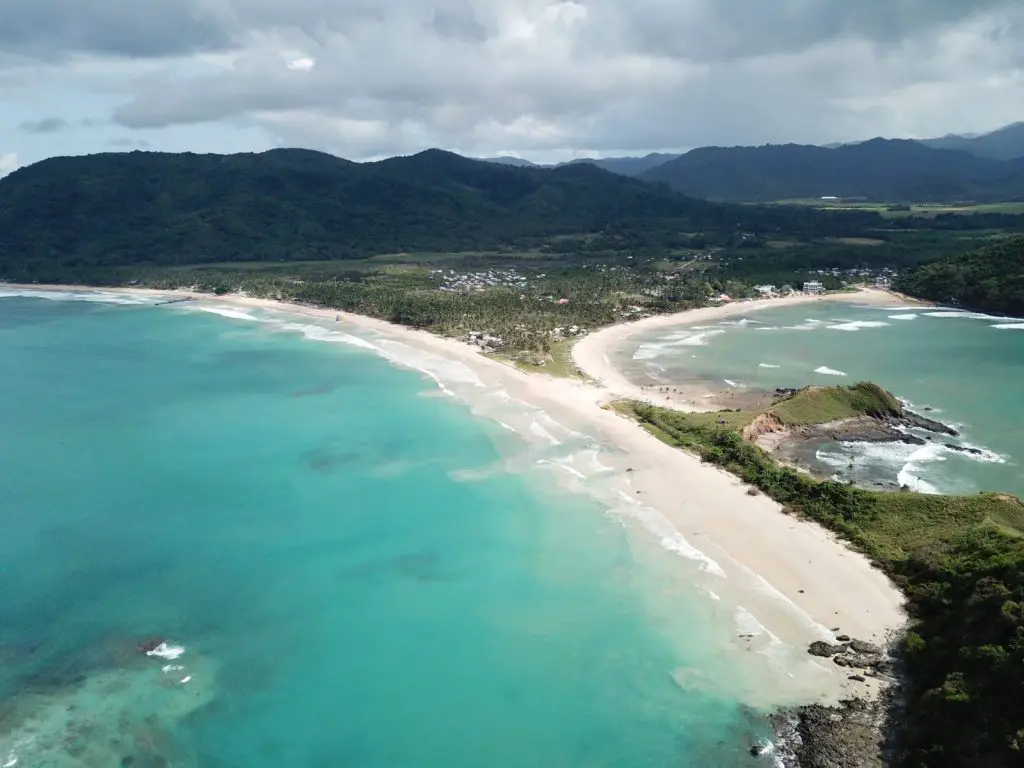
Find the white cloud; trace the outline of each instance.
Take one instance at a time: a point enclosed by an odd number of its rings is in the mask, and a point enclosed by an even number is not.
[[[6,154],[0,155],[0,178],[16,170],[20,167],[17,153],[8,153]]]
[[[64,0],[34,0],[32,14],[0,2],[0,28],[6,20],[20,36],[5,46],[18,61],[7,70],[0,56],[0,98],[5,97],[5,73],[30,103],[42,86],[31,65],[34,55],[51,83],[95,81],[91,92],[120,129],[136,129],[157,147],[173,131],[204,131],[224,137],[258,130],[281,144],[315,147],[357,159],[440,147],[487,156],[503,150],[541,161],[576,155],[680,149],[709,144],[847,141],[881,135],[938,135],[953,131],[984,131],[1024,118],[1024,4],[1016,0],[668,0],[252,0],[149,0],[155,11],[143,37],[128,41],[116,21],[130,0],[94,0],[78,7],[72,24],[48,25],[41,9]],[[28,124],[63,115],[28,113],[17,120]]]

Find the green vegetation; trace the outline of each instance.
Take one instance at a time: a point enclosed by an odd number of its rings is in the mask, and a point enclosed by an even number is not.
[[[898,289],[912,295],[966,308],[1024,317],[1024,237],[1016,237],[974,252],[925,265],[903,277],[895,284]]]
[[[685,194],[713,200],[759,202],[830,197],[875,201],[992,202],[1020,200],[1024,193],[1024,158],[1001,160],[926,146],[918,141],[875,139],[865,142],[831,148],[790,144],[749,147],[707,147],[696,149],[639,174],[638,178],[665,183]]]
[[[683,309],[703,302],[715,291],[745,298],[759,282],[798,287],[806,279],[821,279],[830,290],[886,269],[903,270],[987,244],[1007,231],[1024,229],[1024,217],[1004,213],[946,214],[887,219],[877,209],[820,211],[807,206],[721,204],[688,198],[663,186],[612,174],[584,162],[551,169],[482,163],[437,150],[363,165],[304,150],[276,150],[260,154],[202,155],[135,152],[49,159],[0,179],[0,279],[21,282],[197,286],[222,291],[238,289],[352,310],[448,333],[482,331],[506,339],[515,349],[540,350],[549,331],[564,324],[592,328],[623,318],[632,306],[644,313]],[[546,291],[525,296],[492,288],[443,297],[427,277],[431,267],[467,272],[492,268],[528,271]],[[615,268],[623,271],[613,283],[589,280],[585,269]],[[548,297],[562,295],[574,303],[569,309],[550,307]],[[577,300],[595,305],[580,310]]]
[[[268,264],[256,269],[235,266],[128,271],[115,277],[121,284],[129,274],[137,284],[158,289],[186,288],[211,293],[243,292],[251,296],[302,303],[362,314],[460,339],[476,333],[482,346],[511,358],[526,368],[541,368],[559,375],[571,373],[565,343],[585,331],[641,315],[699,307],[713,291],[729,290],[744,296],[746,289],[740,285],[709,280],[699,275],[679,276],[648,267],[601,261],[585,263],[529,260],[525,262],[499,254],[477,254],[470,259],[455,253],[447,262],[435,257],[424,264],[416,254],[409,254],[407,264],[378,263],[376,259],[294,264]]]
[[[776,200],[774,204],[790,206],[808,206],[823,210],[850,210],[874,212],[887,219],[900,219],[912,216],[924,218],[933,218],[945,214],[966,215],[989,214],[1005,214],[1013,216],[1024,214],[1024,202],[964,203],[884,203],[837,199],[838,200],[807,199]]]
[[[553,169],[523,168],[476,161],[438,150],[371,163],[354,163],[325,154],[303,150],[274,150],[259,154],[205,155],[134,152],[48,159],[12,173],[0,182],[0,276],[12,280],[65,280],[89,270],[145,266],[177,266],[221,262],[266,262],[359,259],[388,254],[498,251],[576,253],[624,252],[656,247],[670,249],[728,239],[737,228],[756,233],[784,231],[809,238],[855,236],[879,217],[869,213],[729,205],[688,198],[661,185],[648,184],[582,163]]]
[[[704,460],[721,466],[784,505],[786,510],[826,525],[881,565],[905,592],[913,624],[902,642],[901,654],[906,672],[906,703],[900,735],[898,764],[904,768],[1010,768],[1024,761],[1024,532],[1024,506],[1017,498],[995,494],[955,497],[869,491],[830,481],[822,482],[781,465],[733,429],[707,423],[709,414],[688,414],[635,403],[619,403],[619,409],[629,413],[663,441],[698,454]],[[858,384],[854,398],[859,407],[892,407],[880,388]],[[811,417],[801,408],[799,418]]]
[[[545,354],[524,351],[501,354],[495,354],[494,357],[509,362],[521,370],[530,373],[543,373],[547,375],[564,378],[583,379],[584,375],[575,364],[571,356],[572,339],[561,339],[549,343]]]
[[[777,402],[765,411],[775,416],[786,426],[802,426],[826,423],[865,415],[877,418],[898,417],[902,415],[902,406],[895,397],[874,383],[862,382],[849,387],[807,387]]]

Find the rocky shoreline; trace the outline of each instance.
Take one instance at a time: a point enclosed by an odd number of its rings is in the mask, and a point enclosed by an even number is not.
[[[807,440],[826,439],[841,442],[859,442],[874,443],[899,442],[916,445],[924,445],[942,437],[958,437],[959,433],[954,429],[942,423],[919,415],[906,410],[902,416],[882,418],[871,416],[860,416],[835,422],[796,428],[791,430],[789,439]],[[924,437],[913,434],[911,429],[930,433]]]
[[[961,434],[952,427],[904,408],[900,416],[881,417],[866,415],[808,426],[790,427],[782,424],[775,419],[762,417],[756,420],[745,430],[744,435],[785,464],[810,473],[821,479],[833,479],[833,471],[815,467],[815,463],[808,457],[808,449],[830,443],[865,443],[872,444],[899,443],[917,446],[940,445],[949,450],[966,454],[983,455],[984,450],[954,442]],[[859,483],[862,487],[900,489],[899,483],[876,481]]]
[[[808,654],[830,659],[837,665],[849,669],[851,680],[865,681],[869,676],[883,681],[883,694],[877,698],[857,697],[845,700],[834,706],[809,705],[779,712],[769,718],[777,737],[771,748],[759,745],[751,749],[752,754],[769,757],[777,764],[789,768],[883,768],[892,749],[893,724],[899,711],[899,688],[896,676],[896,663],[886,648],[839,634],[833,643],[817,641],[808,646]]]

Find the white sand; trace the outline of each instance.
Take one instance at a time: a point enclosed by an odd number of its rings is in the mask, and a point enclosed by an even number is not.
[[[370,318],[259,299],[227,296],[201,298],[213,303],[278,310],[334,320],[340,313],[342,331],[347,324],[370,330],[381,337],[471,368],[489,388],[501,388],[518,399],[540,407],[559,423],[583,425],[587,432],[622,452],[612,467],[633,490],[636,500],[660,512],[688,542],[718,563],[725,577],[717,578],[715,592],[749,610],[772,635],[799,648],[828,634],[822,630],[837,627],[851,636],[880,642],[905,622],[901,594],[867,559],[845,547],[821,526],[785,515],[778,504],[762,495],[752,497],[736,478],[656,439],[631,421],[601,406],[609,397],[643,395],[617,372],[606,357],[606,348],[636,331],[748,312],[786,302],[833,300],[803,298],[745,303],[644,320],[595,332],[580,342],[575,351],[576,363],[601,384],[524,373],[484,356],[469,345]],[[816,681],[817,691],[800,690],[803,697],[833,700],[844,693],[872,694],[874,687],[846,682],[847,672],[825,661],[818,670],[827,669],[829,682]],[[877,291],[849,295],[849,300],[892,301],[892,296]]]

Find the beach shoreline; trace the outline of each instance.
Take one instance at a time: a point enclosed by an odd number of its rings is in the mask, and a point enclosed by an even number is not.
[[[601,443],[615,448],[611,469],[634,491],[633,505],[668,522],[674,533],[660,535],[662,546],[702,563],[715,592],[750,610],[770,638],[804,652],[810,642],[827,639],[837,627],[845,634],[882,645],[905,624],[902,595],[883,573],[821,526],[784,514],[780,505],[763,495],[751,496],[741,480],[661,441],[630,420],[604,406],[615,398],[649,399],[616,372],[605,352],[610,345],[640,330],[689,323],[780,305],[785,299],[745,303],[647,319],[599,330],[579,342],[573,356],[582,370],[598,381],[578,381],[525,372],[481,354],[476,347],[427,332],[345,312],[238,295],[213,296],[185,290],[114,289],[65,286],[30,286],[38,290],[98,290],[114,293],[185,298],[226,307],[272,311],[332,322],[343,332],[346,327],[367,331],[391,343],[463,365],[491,385],[501,386],[514,398],[537,407],[561,424],[584,424]],[[843,669],[813,660],[828,675],[815,678],[814,691],[802,689],[799,695],[809,701],[833,703],[843,698],[876,696],[882,687],[878,680],[851,683]],[[879,291],[808,298],[804,301],[872,301],[884,296],[895,304],[896,298]]]
[[[863,288],[853,292],[811,295],[799,294],[776,298],[741,301],[665,315],[657,315],[610,326],[596,330],[579,340],[572,348],[573,361],[578,368],[607,392],[608,399],[627,398],[670,409],[694,412],[705,412],[736,406],[715,401],[721,393],[699,385],[686,384],[658,389],[639,385],[631,381],[615,367],[609,352],[622,345],[636,334],[670,328],[682,328],[747,315],[772,308],[824,303],[868,303],[885,307],[914,305],[929,306],[924,302],[881,289]]]

